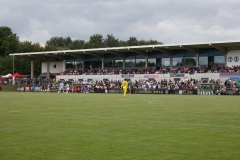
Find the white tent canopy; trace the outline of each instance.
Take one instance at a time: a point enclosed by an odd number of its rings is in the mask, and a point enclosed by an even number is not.
[[[10,74],[8,74],[4,76],[1,77],[3,78],[9,78],[9,76],[13,75],[9,73]]]

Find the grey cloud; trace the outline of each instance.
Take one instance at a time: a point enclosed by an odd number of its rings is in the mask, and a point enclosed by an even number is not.
[[[181,1],[177,0],[120,0],[41,0],[43,1],[31,0],[11,1],[6,1],[0,0],[1,5],[0,8],[0,24],[11,27],[14,32],[18,34],[21,40],[27,40],[35,42],[45,43],[49,39],[54,36],[69,36],[74,39],[81,39],[88,40],[91,35],[98,33],[103,35],[112,34],[118,39],[125,40],[132,36],[146,40],[153,39],[165,43],[180,43],[191,42],[212,41],[233,40],[238,39],[240,34],[239,27],[239,16],[240,12],[238,8],[238,0],[190,0]]]

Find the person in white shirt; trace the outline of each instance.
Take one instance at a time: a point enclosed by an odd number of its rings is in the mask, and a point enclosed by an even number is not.
[[[58,93],[62,92],[64,87],[64,83],[61,81],[60,80],[58,91]]]
[[[70,93],[69,92],[70,84],[68,82],[65,84],[66,94]]]

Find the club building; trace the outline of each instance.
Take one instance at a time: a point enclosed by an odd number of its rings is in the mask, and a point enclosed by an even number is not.
[[[25,59],[31,61],[31,78],[33,78],[34,74],[33,66],[35,61],[41,61],[42,65],[42,73],[46,73],[47,78],[52,74],[57,74],[56,79],[72,79],[76,81],[79,79],[87,79],[89,78],[97,80],[101,80],[105,78],[112,79],[116,79],[131,78],[135,79],[144,78],[154,78],[158,79],[167,78],[171,78],[170,74],[158,74],[158,73],[149,75],[139,74],[129,76],[127,75],[84,75],[86,74],[78,75],[61,75],[62,72],[69,70],[83,70],[87,67],[91,69],[106,69],[113,68],[117,69],[132,68],[156,68],[157,70],[161,68],[170,68],[170,69],[178,67],[191,67],[206,66],[210,69],[216,66],[240,66],[239,56],[240,58],[240,41],[234,41],[230,42],[222,42],[200,43],[178,44],[174,44],[168,45],[164,44],[154,45],[134,46],[120,47],[104,48],[88,49],[72,50],[52,51],[10,54],[11,56]],[[184,75],[189,77],[193,76],[196,78],[210,77],[215,78],[221,78],[219,73],[213,73],[209,74],[205,73],[205,74]]]

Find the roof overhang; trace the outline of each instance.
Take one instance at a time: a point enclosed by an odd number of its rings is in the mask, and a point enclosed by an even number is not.
[[[18,53],[14,53],[9,55],[12,56],[27,59],[25,60],[30,60],[37,61],[35,60],[46,61],[59,61],[66,59],[67,56],[72,56],[78,58],[83,58],[88,55],[96,56],[97,57],[101,57],[106,54],[111,54],[115,55],[122,56],[126,53],[133,52],[142,55],[147,55],[148,52],[159,51],[163,53],[170,54],[175,50],[180,50],[184,49],[197,54],[197,53],[199,49],[210,48],[214,48],[219,50],[225,53],[229,50],[232,49],[240,49],[240,41],[233,41],[229,42],[222,42],[200,43],[178,44],[172,44],[166,45],[168,44],[151,45],[135,46],[117,47],[105,48],[85,49],[73,50],[51,51],[40,52]]]

